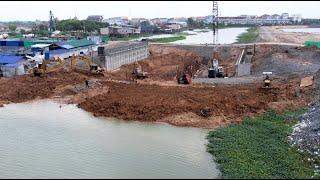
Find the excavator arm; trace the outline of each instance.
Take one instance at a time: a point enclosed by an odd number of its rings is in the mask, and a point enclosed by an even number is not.
[[[92,74],[98,74],[103,72],[103,69],[101,69],[95,64],[93,62],[91,58],[86,56],[72,56],[71,61],[71,68],[72,70],[76,69],[76,65],[77,66],[79,61],[83,62],[87,65],[85,66],[88,67],[88,71]],[[87,71],[86,69],[85,71]]]

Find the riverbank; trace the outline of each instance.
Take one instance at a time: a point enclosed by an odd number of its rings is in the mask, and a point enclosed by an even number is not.
[[[309,156],[306,154],[298,152],[296,148],[291,146],[288,140],[288,135],[293,131],[293,126],[297,121],[297,116],[306,111],[302,109],[296,111],[279,114],[272,112],[265,113],[264,115],[256,118],[249,118],[244,120],[241,124],[220,128],[210,132],[207,138],[209,139],[208,150],[215,158],[215,161],[219,164],[223,179],[224,178],[238,178],[259,179],[263,178],[270,179],[278,178],[282,179],[301,178],[311,178],[314,174],[314,169],[308,160]]]
[[[127,37],[123,37],[113,38],[113,41],[128,41],[143,38],[149,39],[148,37],[157,36],[166,35],[170,35],[170,37],[152,38],[151,37],[150,40],[154,40],[154,42],[165,42],[163,43],[169,42],[173,42],[179,40],[182,40],[182,36],[195,35],[187,32],[176,32],[178,33],[170,34],[145,34],[131,35]],[[179,37],[178,39],[176,38]],[[175,39],[176,39],[178,40],[174,40]],[[172,38],[173,37],[175,38]]]
[[[150,42],[159,43],[167,43],[174,42],[179,40],[183,40],[187,38],[186,37],[185,35],[181,35],[177,36],[169,37],[160,38],[156,38],[150,39]]]
[[[316,41],[320,41],[320,34],[316,34],[300,32],[286,32],[281,29],[292,29],[305,28],[309,28],[306,26],[261,26],[263,27],[259,27],[259,33],[258,42],[264,42],[283,43],[284,43],[304,44],[305,41],[311,41],[309,40]]]
[[[259,34],[258,29],[257,27],[251,27],[247,30],[248,31],[237,36],[237,42],[235,43],[250,43],[255,42]]]

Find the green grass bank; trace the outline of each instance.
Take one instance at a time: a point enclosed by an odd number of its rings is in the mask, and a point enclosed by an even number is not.
[[[247,29],[247,32],[242,33],[238,36],[237,37],[237,43],[248,43],[255,42],[259,34],[258,29],[257,27],[249,27],[251,28]]]
[[[274,112],[268,112],[256,118],[247,118],[240,124],[230,125],[226,127],[219,128],[210,132],[207,137],[209,142],[207,146],[208,152],[212,154],[216,163],[217,163],[222,174],[222,178],[268,178],[279,178],[283,179],[290,178],[311,178],[314,174],[314,170],[311,164],[307,160],[309,155],[300,153],[295,147],[292,147],[288,141],[288,135],[292,133],[293,125],[297,123],[297,116],[305,112],[304,108],[294,112],[287,112],[282,114],[278,114]]]
[[[160,43],[168,43],[180,40],[182,40],[186,39],[186,36],[184,35],[180,35],[178,36],[169,37],[161,38],[154,38],[150,40],[151,42]]]

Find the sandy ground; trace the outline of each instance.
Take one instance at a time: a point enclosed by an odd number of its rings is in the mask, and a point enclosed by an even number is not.
[[[302,44],[306,41],[309,40],[320,41],[320,34],[316,34],[297,32],[285,32],[280,29],[287,29],[292,28],[290,29],[299,28],[308,28],[305,26],[264,26],[259,28],[259,33],[258,42],[266,42],[283,43],[287,43]]]

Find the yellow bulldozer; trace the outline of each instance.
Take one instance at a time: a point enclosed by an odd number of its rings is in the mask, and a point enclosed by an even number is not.
[[[87,72],[94,75],[103,75],[104,69],[100,68],[97,64],[93,63],[92,59],[90,57],[79,55],[81,56],[72,56],[71,59],[70,63],[71,67],[70,66],[71,70],[74,70],[86,73]],[[78,62],[85,62],[83,63],[82,64]]]

